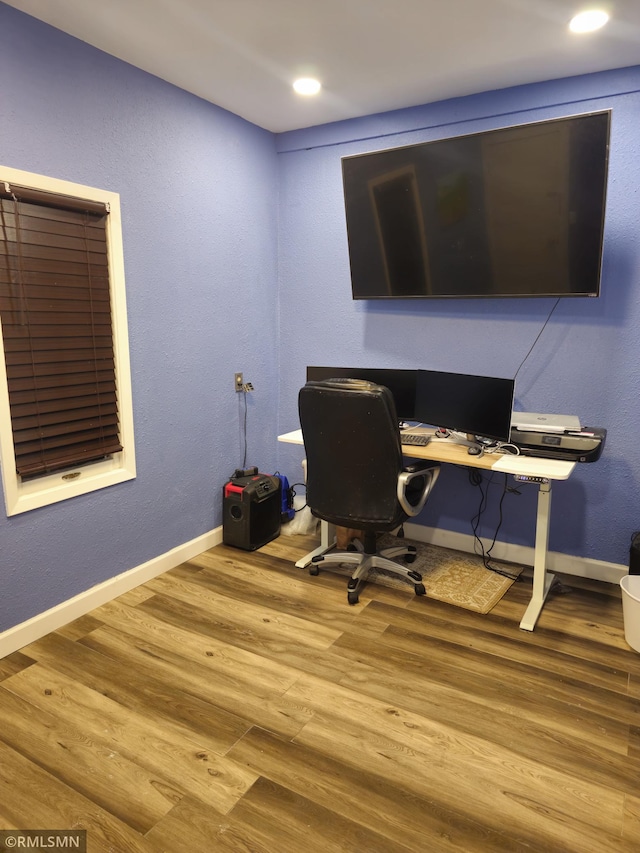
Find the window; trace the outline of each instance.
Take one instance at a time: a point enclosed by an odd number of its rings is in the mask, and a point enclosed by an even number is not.
[[[135,464],[119,198],[118,194],[0,167],[0,316],[2,336],[0,351],[0,457],[7,515],[12,515],[135,478]]]

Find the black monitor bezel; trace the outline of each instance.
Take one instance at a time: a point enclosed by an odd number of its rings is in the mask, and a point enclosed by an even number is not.
[[[307,366],[306,373],[306,381],[319,381],[334,378],[348,378],[365,380],[387,387],[393,396],[397,415],[400,420],[413,421],[419,420],[415,415],[416,380],[418,371],[414,369],[375,368],[323,366]]]
[[[417,376],[415,409],[416,419],[425,424],[435,427],[501,442],[509,442],[516,380],[506,378],[425,370],[419,370]],[[438,389],[446,389],[446,394],[437,395]],[[469,395],[473,395],[473,403],[469,403]]]

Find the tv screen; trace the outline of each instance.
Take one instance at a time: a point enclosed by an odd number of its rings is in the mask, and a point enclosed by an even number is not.
[[[610,110],[439,140],[342,158],[342,168],[353,299],[483,297],[522,297],[599,296],[608,160]]]
[[[505,442],[510,441],[510,434],[515,382],[511,379],[425,370],[417,370],[415,417],[423,423],[436,427]]]

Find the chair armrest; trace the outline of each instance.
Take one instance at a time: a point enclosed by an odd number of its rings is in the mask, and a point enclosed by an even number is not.
[[[415,460],[412,464],[408,465],[403,468],[403,473],[407,472],[412,474],[416,473],[420,473],[431,468],[440,468],[440,463],[436,461],[424,460]]]
[[[403,510],[410,517],[415,517],[421,512],[440,473],[440,464],[436,462],[424,461],[407,466],[399,476],[397,488],[397,499]],[[411,502],[408,497],[407,492],[410,485],[417,478],[423,478],[424,484],[415,502]]]

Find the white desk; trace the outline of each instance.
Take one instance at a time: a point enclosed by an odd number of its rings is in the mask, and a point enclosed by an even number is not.
[[[546,568],[548,546],[552,484],[553,480],[567,480],[577,464],[573,462],[522,456],[485,454],[481,457],[469,455],[465,447],[446,440],[433,438],[429,444],[423,447],[415,446],[403,446],[405,455],[412,458],[429,460],[504,473],[517,474],[538,478],[538,495],[535,536],[532,597],[520,623],[520,628],[529,631],[533,630],[555,577]],[[309,565],[313,556],[321,554],[334,547],[334,528],[324,521],[321,525],[321,542],[319,547],[295,563],[297,567],[303,568]],[[302,430],[296,430],[279,436],[278,441],[302,445]]]

